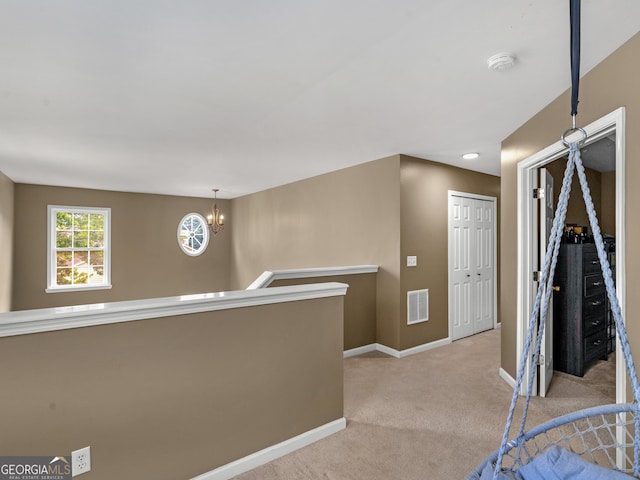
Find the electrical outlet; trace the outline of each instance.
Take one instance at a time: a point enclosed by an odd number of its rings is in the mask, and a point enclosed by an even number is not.
[[[72,464],[72,477],[91,471],[91,465],[90,446],[71,452]]]

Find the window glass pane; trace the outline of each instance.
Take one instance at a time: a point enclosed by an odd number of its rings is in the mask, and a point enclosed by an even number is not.
[[[89,274],[88,283],[93,284],[99,284],[103,282],[102,271],[102,267],[100,267],[98,272],[98,269],[91,268],[88,270]]]
[[[89,215],[85,213],[74,213],[73,218],[74,216],[74,228],[76,231],[79,230],[88,230],[88,219]]]
[[[90,239],[90,243],[89,247],[94,248],[104,248],[104,232],[102,231],[91,231],[89,235]]]
[[[74,237],[73,246],[75,248],[86,248],[88,245],[88,232],[86,231],[80,231],[75,233]]]
[[[56,265],[59,267],[71,267],[72,261],[72,252],[66,251],[62,251],[64,252],[57,252],[56,257]]]
[[[95,281],[95,279],[100,279],[100,282],[103,282],[104,270],[104,266],[100,265],[101,266],[92,266],[93,270],[93,274],[91,278],[94,279],[93,283],[99,283]]]
[[[100,251],[91,251],[90,254],[90,265],[95,266],[102,266],[104,263],[104,252]]]
[[[73,237],[72,232],[68,231],[56,231],[56,248],[70,248],[72,245],[72,241]]]
[[[56,281],[57,285],[72,285],[72,268],[58,268],[56,272]]]
[[[74,266],[77,267],[83,267],[87,265],[88,265],[88,255],[89,255],[87,251],[76,251],[74,257]]]
[[[88,267],[84,267],[74,268],[73,271],[73,285],[80,284],[87,284],[89,277],[89,271]]]
[[[89,225],[89,229],[93,231],[100,231],[104,230],[104,216],[103,214],[99,214],[91,213],[90,216]]]
[[[56,212],[56,226],[57,230],[70,230],[72,227],[72,215],[68,212]]]

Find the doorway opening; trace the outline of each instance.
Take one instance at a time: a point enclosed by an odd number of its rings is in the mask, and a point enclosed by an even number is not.
[[[569,151],[561,141],[554,144],[520,162],[517,167],[518,208],[517,241],[518,274],[517,279],[517,329],[516,340],[517,364],[520,364],[527,327],[537,287],[533,272],[538,269],[538,208],[531,192],[538,187],[538,174],[542,167],[552,167],[553,163],[566,156]],[[624,164],[624,143],[625,133],[624,126],[625,112],[624,108],[620,108],[584,128],[588,137],[583,149],[585,153],[584,158],[589,156],[588,151],[596,151],[614,139],[615,185],[615,216],[616,264],[615,277],[617,294],[624,319],[625,313],[625,283],[624,184],[625,173]],[[616,350],[616,403],[626,402],[626,390],[624,358],[617,345]],[[530,358],[526,368],[525,379],[532,368],[538,368],[539,372],[545,370],[531,365]],[[546,344],[547,352],[553,352],[553,345]],[[572,189],[573,196],[581,195]],[[531,394],[539,395],[538,389]],[[540,390],[544,390],[542,381]],[[545,341],[552,342],[552,338]]]

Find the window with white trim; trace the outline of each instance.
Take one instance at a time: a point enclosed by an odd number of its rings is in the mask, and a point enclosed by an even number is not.
[[[178,226],[177,235],[179,245],[183,252],[190,256],[199,256],[206,250],[209,240],[209,231],[206,219],[201,215],[197,213],[189,213],[183,217]]]
[[[110,279],[110,208],[55,206],[49,205],[48,210],[48,271],[47,292],[111,288]]]

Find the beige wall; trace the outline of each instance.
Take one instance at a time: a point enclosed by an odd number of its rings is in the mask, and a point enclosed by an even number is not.
[[[324,277],[277,280],[271,283],[269,287],[327,282],[337,282],[344,283],[349,285],[344,301],[344,343],[344,351],[376,343],[376,297],[377,273],[367,273],[365,274],[356,274]]]
[[[401,275],[400,302],[400,349],[405,349],[448,337],[448,189],[498,198],[500,193],[500,178],[438,163],[419,159],[403,155],[401,161],[401,246],[400,253]],[[429,321],[412,325],[406,325],[406,295],[408,291],[429,288]],[[417,267],[406,267],[406,255],[415,255],[419,258]]]
[[[377,264],[380,268],[377,277],[376,342],[400,350],[448,337],[447,296],[447,191],[451,189],[498,197],[500,178],[401,155],[397,155],[233,200],[232,288],[244,288],[265,270],[365,264]],[[430,322],[406,326],[406,291],[417,288],[430,288]],[[419,255],[419,268],[410,269],[403,266],[406,255]]]
[[[640,285],[640,244],[633,239],[639,238],[640,230],[637,205],[640,205],[640,190],[635,185],[640,177],[640,139],[635,133],[640,130],[640,91],[637,87],[637,80],[640,76],[640,34],[636,34],[633,38],[584,76],[580,85],[580,103],[577,125],[587,125],[622,106],[626,107],[626,156],[625,195],[626,211],[625,215],[626,241],[626,280],[627,292],[635,292]],[[515,376],[516,340],[516,231],[513,227],[516,223],[516,166],[518,162],[556,142],[563,131],[570,126],[570,98],[569,90],[551,103],[505,140],[502,145],[501,220],[501,270],[502,274],[501,289],[502,293],[501,300],[502,337],[501,360],[502,366],[510,375]],[[640,328],[636,312],[640,311],[640,299],[638,295],[628,294],[626,306],[628,331],[632,348],[637,357],[640,352]]]
[[[349,322],[346,349],[376,342],[401,350],[448,337],[447,298],[447,189],[497,196],[500,178],[401,155],[397,155],[221,203],[222,210],[231,209],[228,227],[213,239],[206,253],[198,257],[187,257],[177,246],[175,230],[181,217],[191,211],[204,212],[210,205],[209,199],[114,192],[18,184],[15,188],[16,216],[37,219],[23,227],[15,249],[12,308],[16,310],[112,301],[244,288],[265,270],[364,264],[374,264],[380,267],[376,279],[374,327],[359,319],[360,331]],[[48,204],[112,207],[112,290],[46,294],[46,213]],[[430,288],[430,322],[406,326],[406,291],[418,288]],[[407,270],[402,259],[410,254],[419,256],[419,267]]]
[[[399,262],[400,228],[399,209],[400,201],[399,156],[394,156],[293,183],[280,187],[234,199],[232,203],[232,254],[231,287],[235,289],[245,288],[265,270],[370,264],[378,265],[376,327],[378,342],[396,349],[399,344],[397,324],[399,309]]]
[[[13,252],[14,207],[14,183],[0,171],[0,312],[5,312],[11,310],[12,278]]]
[[[4,414],[1,421],[0,450],[3,455],[66,454],[81,447],[91,446],[92,470],[86,477],[94,480],[135,479],[175,480],[192,478],[237,459],[343,417],[342,296],[310,300],[35,334],[0,338],[0,364],[12,367],[0,369],[0,409]]]
[[[229,227],[213,238],[204,254],[194,257],[184,255],[177,242],[177,227],[183,216],[191,212],[205,213],[211,206],[211,199],[105,191],[15,184],[15,217],[23,220],[15,231],[13,294],[12,310],[18,310],[77,304],[83,304],[228,290],[230,237],[231,233]],[[47,207],[51,205],[111,207],[112,225],[112,289],[65,293],[45,293],[47,265]],[[223,211],[228,211],[229,202],[222,200],[217,202]]]

